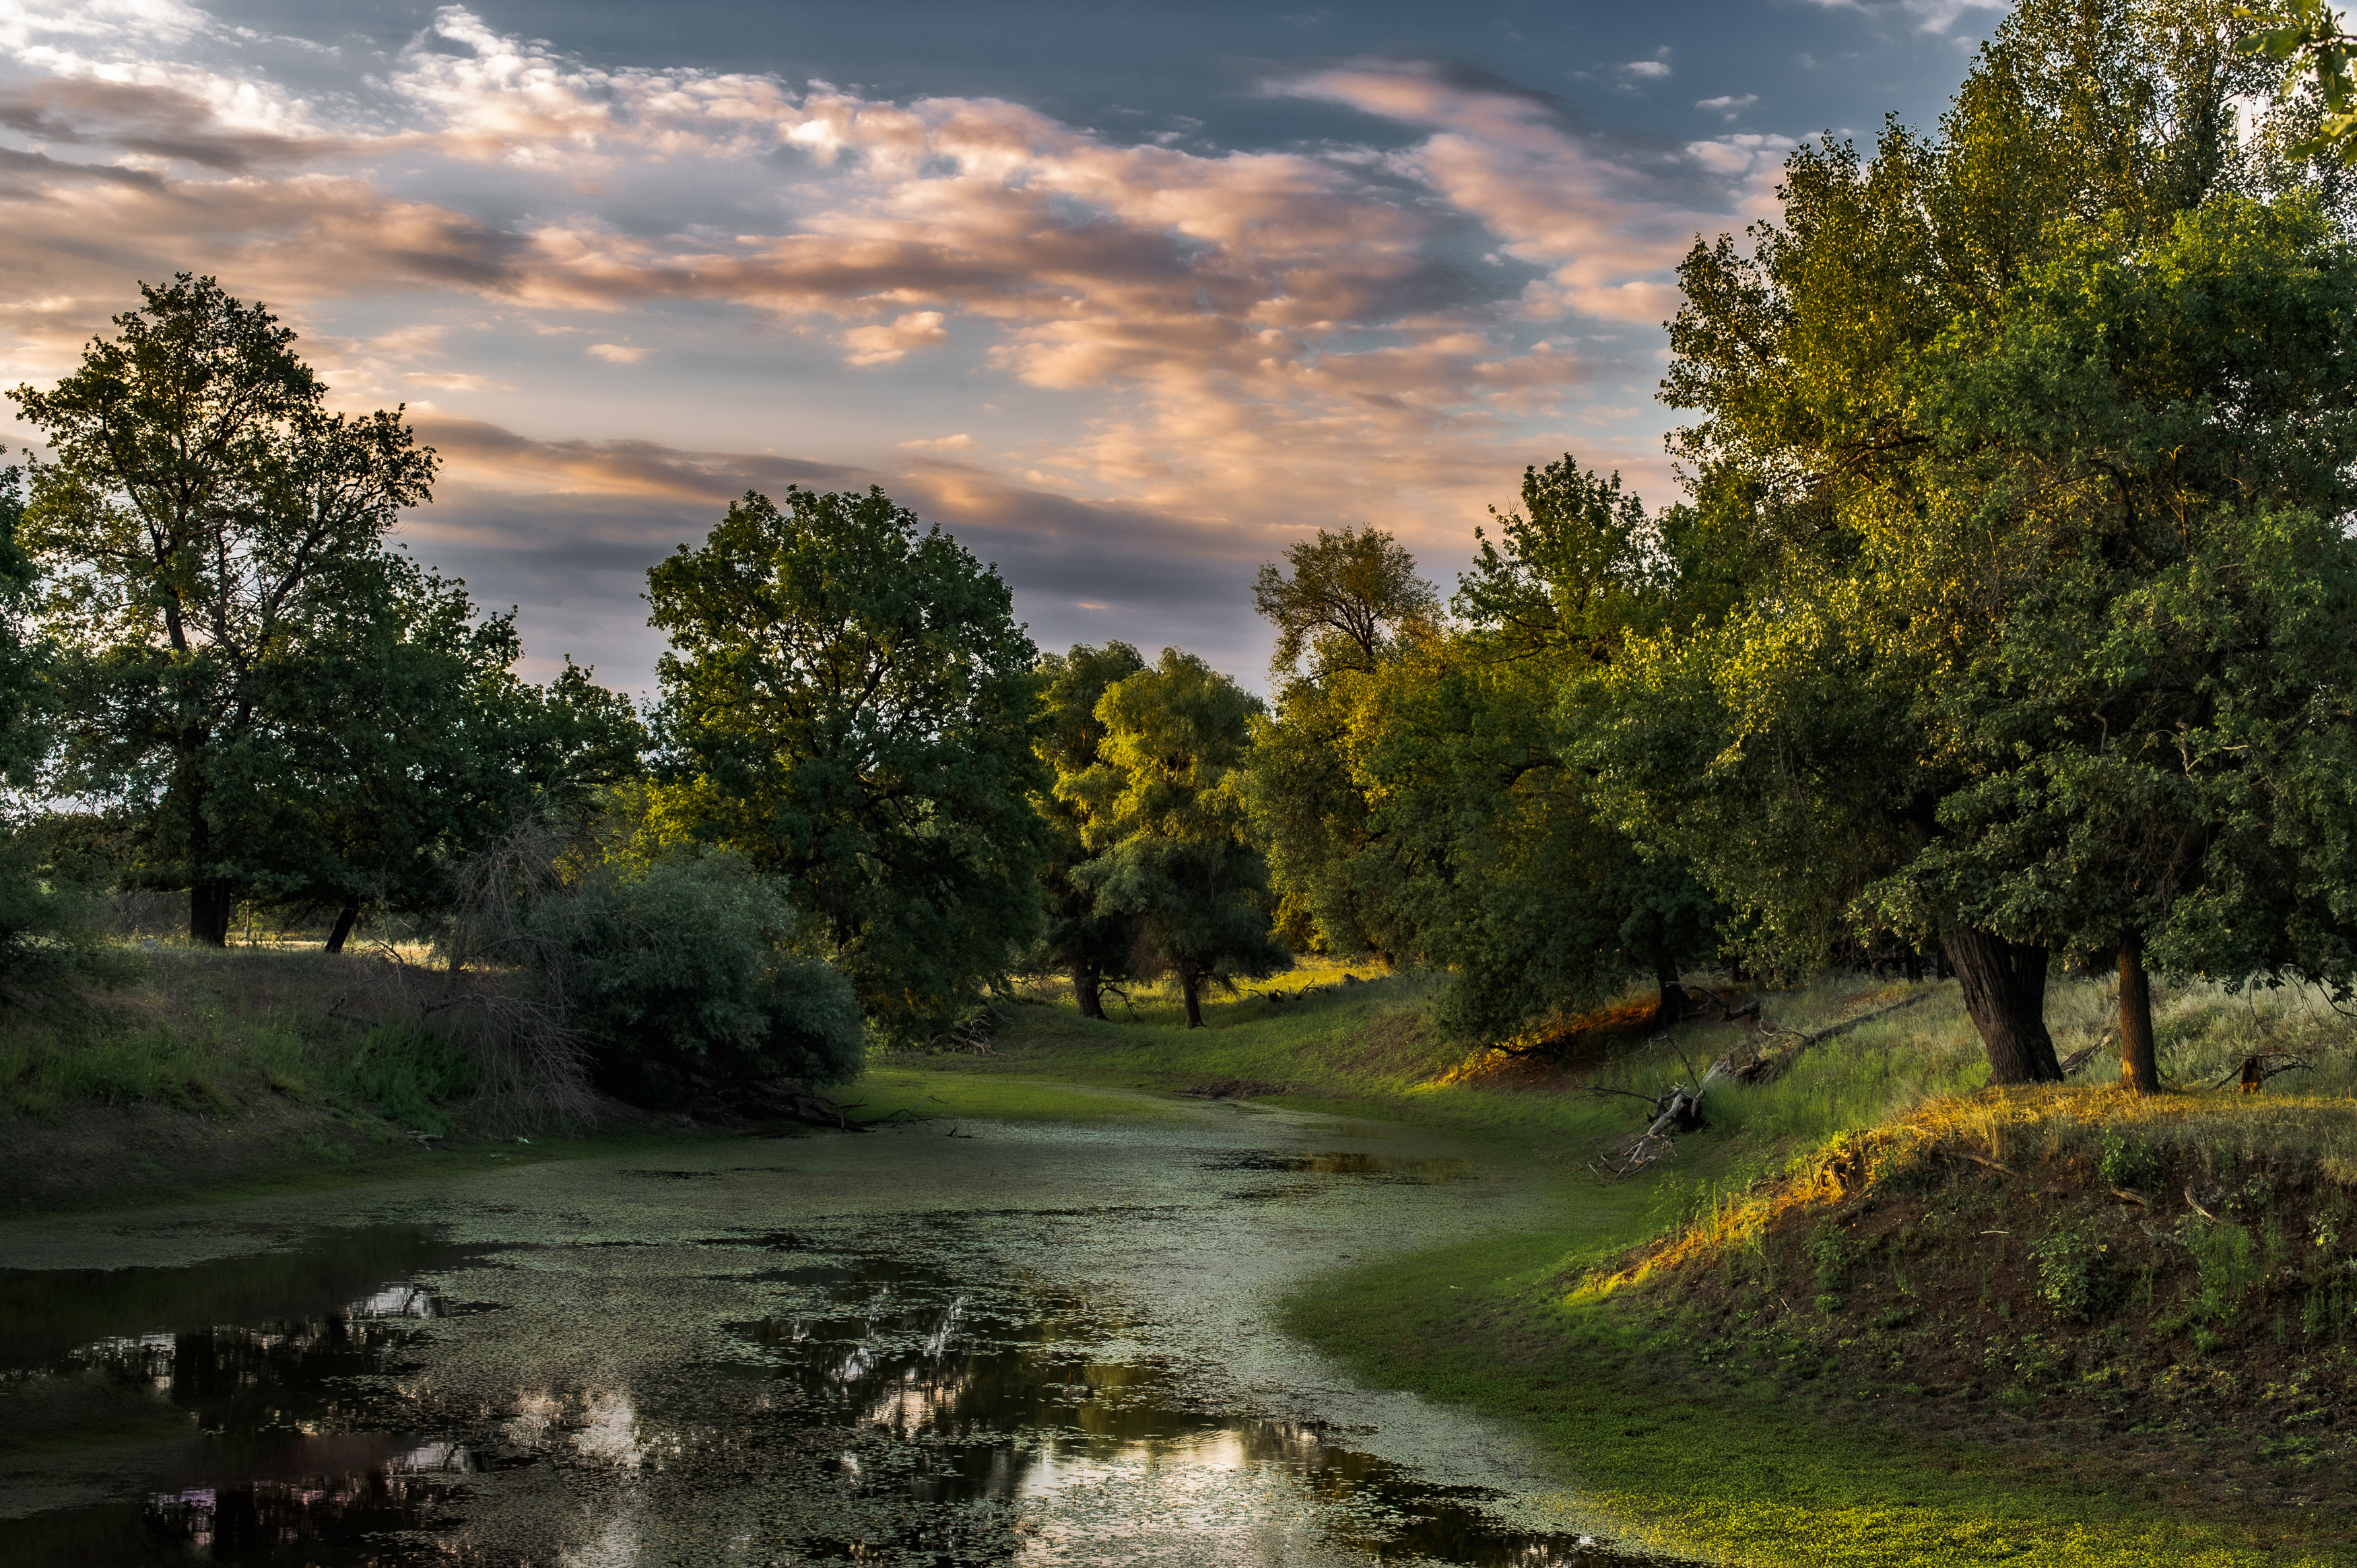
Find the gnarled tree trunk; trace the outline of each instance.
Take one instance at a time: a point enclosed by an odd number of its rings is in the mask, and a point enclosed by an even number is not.
[[[1096,971],[1076,968],[1071,973],[1071,983],[1079,1012],[1084,1017],[1102,1019],[1105,1017],[1101,999],[1101,976]]]
[[[2121,944],[2118,960],[2119,974],[2118,1031],[2121,1042],[2121,1086],[2139,1094],[2155,1093],[2159,1090],[2152,1017],[2149,979],[2142,961],[2141,936],[2132,935]]]
[[[1992,1084],[2061,1082],[2064,1077],[2043,1016],[2043,1000],[2050,954],[2044,946],[2016,943],[1950,918],[1941,925],[1941,946],[1958,976],[1967,1013],[1982,1038],[1990,1065]]]
[[[1200,977],[1190,971],[1181,969],[1180,983],[1187,1027],[1190,1029],[1203,1026],[1200,1007]]]

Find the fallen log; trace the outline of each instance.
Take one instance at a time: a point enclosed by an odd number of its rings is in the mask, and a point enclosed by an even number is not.
[[[1743,1061],[1738,1062],[1732,1052],[1714,1065],[1714,1070],[1745,1083],[1767,1083],[1786,1070],[1799,1055],[1816,1045],[1900,1011],[1916,1005],[1932,993],[1926,991],[1813,1033],[1781,1028],[1760,1020],[1760,1033],[1792,1042],[1772,1052],[1762,1052],[1753,1047]]]

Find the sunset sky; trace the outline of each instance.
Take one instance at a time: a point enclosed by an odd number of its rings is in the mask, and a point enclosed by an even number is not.
[[[881,486],[1002,569],[1042,647],[1113,639],[1189,647],[1257,684],[1269,641],[1248,604],[1253,568],[1314,528],[1372,523],[1394,531],[1448,586],[1489,505],[1511,505],[1523,467],[1570,451],[1667,499],[1659,381],[1676,261],[1694,240],[1772,212],[1776,167],[1796,137],[1933,119],[2001,9],[1945,0],[1274,6],[1071,4],[391,3],[369,0],[0,0],[0,381],[49,381],[147,281],[191,269],[278,310],[347,408],[403,403],[447,464],[436,502],[404,523],[410,549],[521,618],[533,675],[572,653],[619,687],[644,689],[661,645],[637,596],[644,570],[750,488]]]

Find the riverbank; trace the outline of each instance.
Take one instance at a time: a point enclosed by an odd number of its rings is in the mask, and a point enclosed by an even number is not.
[[[1288,1325],[1364,1378],[1514,1421],[1537,1434],[1641,1540],[1742,1563],[1808,1565],[2031,1561],[2063,1564],[2357,1563],[2345,1390],[2352,1338],[2334,1290],[2357,1229],[2334,1218],[2357,1176],[2357,1107],[2339,1022],[2298,1000],[2177,993],[2163,1008],[2164,1066],[2179,1084],[2205,1083],[2261,1046],[2317,1065],[2252,1097],[2189,1090],[2139,1103],[2110,1089],[2117,1060],[2098,1051],[2087,1088],[2001,1096],[1980,1090],[1977,1048],[1949,987],[1849,985],[1769,998],[1770,1019],[1803,1033],[1897,1007],[1798,1058],[1777,1083],[1706,1094],[1711,1126],[1638,1180],[1598,1180],[1631,1139],[1632,1094],[1653,1095],[1732,1043],[1725,1025],[1695,1024],[1652,1043],[1624,1036],[1557,1070],[1508,1060],[1475,1073],[1422,1024],[1415,981],[1345,986],[1331,977],[1305,1003],[1229,1002],[1191,1035],[1154,1015],[1095,1025],[1052,1003],[1016,1009],[988,1058],[905,1060],[874,1075],[869,1103],[956,1108],[965,1094],[1054,1078],[1246,1099],[1446,1126],[1554,1179],[1559,1224],[1480,1238],[1321,1281],[1289,1304]],[[2098,1042],[2108,998],[2084,983],[2059,987],[2049,1013],[2064,1052]],[[2145,1205],[2111,1197],[2115,1176],[2143,1182]]]
[[[371,988],[382,989],[383,964],[374,957],[248,948],[206,952],[167,948],[131,956],[132,972],[120,989],[50,998],[36,1008],[12,1010],[0,1030],[0,1215],[8,1218],[337,1187],[447,1170],[493,1168],[721,1134],[605,1101],[595,1125],[554,1123],[482,1082],[466,1055],[416,1030],[371,1019]]]
[[[952,1137],[1004,1122],[1155,1126],[1209,1102],[1243,1117],[1257,1103],[1431,1127],[1477,1140],[1491,1160],[1546,1188],[1546,1219],[1321,1278],[1292,1296],[1286,1323],[1362,1378],[1513,1421],[1536,1435],[1631,1538],[1740,1563],[1835,1565],[2020,1560],[2065,1564],[2352,1563],[2348,1309],[2336,1269],[2357,1239],[2339,1217],[2357,1170],[2357,1117],[2344,1025],[2298,998],[2174,992],[2161,1006],[2164,1069],[2180,1085],[2210,1082],[2258,1046],[2314,1065],[2251,1096],[2187,1090],[2139,1103],[2107,1089],[2116,1060],[2099,1049],[2083,1089],[1991,1096],[1952,986],[1845,983],[1763,999],[1778,1038],[1824,1035],[1771,1083],[1712,1086],[1703,1128],[1634,1178],[1607,1181],[1650,1113],[1641,1103],[1754,1038],[1750,1021],[1694,1021],[1661,1036],[1616,1014],[1564,1035],[1551,1055],[1469,1054],[1426,1022],[1424,981],[1310,970],[1211,1005],[1209,1029],[1180,1028],[1176,999],[1137,992],[1101,1023],[1047,993],[1005,1006],[987,1053],[880,1058],[844,1096],[859,1118],[922,1118]],[[20,1111],[14,1131],[154,1150],[158,1128],[236,1122],[279,1163],[211,1176],[192,1155],[171,1157],[186,1190],[320,1186],[604,1152],[620,1139],[713,1142],[742,1131],[661,1125],[528,1146],[461,1129],[429,1152],[375,1108],[313,1081],[274,1088],[251,1030],[234,1038],[253,1075],[189,1105],[152,1101],[42,1123]],[[2107,999],[2090,983],[2058,985],[2049,1013],[2064,1052],[2098,1043]],[[353,1153],[341,1161],[301,1141],[326,1119]],[[109,1203],[162,1188],[115,1186]]]

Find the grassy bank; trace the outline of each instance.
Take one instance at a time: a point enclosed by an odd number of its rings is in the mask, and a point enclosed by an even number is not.
[[[1290,1323],[1368,1380],[1462,1403],[1528,1427],[1628,1537],[1750,1564],[2357,1563],[2352,1545],[2357,1278],[2357,1086],[2347,1022],[2311,996],[2173,988],[2158,1008],[2166,1096],[2136,1101],[2114,1090],[2116,1058],[2099,1053],[2068,1089],[1994,1093],[1952,985],[1837,982],[1761,999],[1779,1039],[1874,1015],[1802,1051],[1772,1083],[1712,1085],[1704,1128],[1633,1179],[1606,1181],[1648,1114],[1638,1101],[1760,1042],[1748,1019],[1650,1031],[1638,1008],[1557,1026],[1551,1056],[1471,1052],[1428,1024],[1426,981],[1305,970],[1208,1007],[1210,1028],[1184,1030],[1175,996],[1142,990],[1092,1021],[1050,990],[1006,1004],[988,1053],[880,1058],[845,1096],[862,1116],[1119,1122],[1168,1116],[1176,1093],[1238,1097],[1451,1129],[1549,1187],[1555,1219],[1538,1232],[1491,1235],[1320,1281],[1290,1305]],[[605,1149],[611,1138],[518,1144],[471,1088],[335,1013],[343,973],[316,954],[164,955],[113,1010],[0,1036],[10,1190],[48,1179],[44,1203],[87,1201],[48,1173],[114,1166],[106,1201],[358,1178]],[[2056,985],[2049,1016],[2065,1053],[2098,1041],[2110,997],[2077,980]],[[2250,1096],[2204,1088],[2257,1050],[2313,1063]],[[425,1153],[409,1135],[439,1117],[448,1152]],[[124,1186],[125,1157],[158,1165]]]
[[[1050,995],[1012,1009],[991,1057],[909,1059],[877,1078],[877,1101],[979,1115],[985,1097],[1049,1080],[1219,1093],[1450,1127],[1555,1179],[1561,1221],[1538,1234],[1490,1236],[1321,1282],[1290,1305],[1291,1325],[1372,1380],[1469,1405],[1533,1429],[1632,1539],[1756,1564],[2340,1563],[2356,1561],[2338,1401],[2348,1352],[2334,1208],[2357,1182],[2357,1089],[2345,1023],[2313,996],[2177,988],[2161,998],[2158,1043],[2172,1094],[2139,1102],[2115,1090],[2116,1057],[2102,1052],[2065,1090],[1995,1094],[1953,986],[1838,983],[1765,998],[1770,1023],[1803,1033],[1905,1004],[1802,1053],[1772,1084],[1712,1086],[1708,1126],[1638,1179],[1607,1184],[1589,1173],[1629,1143],[1644,1108],[1589,1087],[1650,1095],[1751,1042],[1743,1026],[1692,1022],[1658,1038],[1633,1028],[1569,1042],[1570,1067],[1467,1056],[1426,1024],[1416,980],[1344,985],[1331,971],[1281,978],[1282,1003],[1244,995],[1214,1005],[1204,1031],[1178,1029],[1173,999],[1139,995],[1135,1015],[1098,1024]],[[2064,1053],[2098,1041],[2112,999],[2093,983],[2058,984],[2049,1018]],[[2249,1097],[2201,1089],[2257,1049],[2304,1055],[2316,1065]],[[2143,1181],[2147,1206],[2110,1199],[2110,1171]],[[2192,1218],[2182,1192],[2160,1213],[2162,1189],[2190,1186],[2216,1219]]]
[[[370,1004],[384,967],[371,957],[250,948],[202,951],[167,947],[140,954],[136,975],[121,989],[51,999],[0,1022],[0,1211],[14,1214],[330,1186],[475,1165],[566,1157],[626,1143],[695,1135],[689,1130],[611,1105],[600,1125],[550,1122],[468,1053]]]

